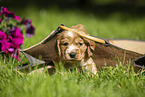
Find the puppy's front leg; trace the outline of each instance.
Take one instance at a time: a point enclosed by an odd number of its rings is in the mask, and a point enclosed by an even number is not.
[[[86,71],[92,72],[93,74],[98,76],[96,65],[91,57],[88,61],[83,64],[85,67]]]

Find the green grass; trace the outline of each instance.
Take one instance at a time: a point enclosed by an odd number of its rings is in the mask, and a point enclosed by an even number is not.
[[[33,75],[29,75],[25,74],[21,76],[11,69],[11,67],[5,66],[0,72],[0,85],[1,85],[0,89],[0,93],[1,97],[52,97],[144,97],[145,91],[144,92],[145,84],[145,76],[141,74],[135,76],[135,74],[133,70],[129,71],[128,67],[124,67],[120,64],[118,68],[108,68],[99,72],[99,76],[97,76],[91,77],[93,76],[86,74],[88,73],[78,73],[74,70],[73,72],[67,71],[66,70],[58,71],[53,75],[51,76],[46,73],[42,72],[43,73],[36,73]],[[15,64],[10,64],[13,65]]]
[[[135,76],[136,73],[133,70],[129,71],[128,67],[124,67],[121,63],[118,68],[116,67],[110,67],[106,69],[99,71],[99,76],[92,76],[85,73],[77,73],[75,70],[72,72],[64,70],[58,71],[53,75],[51,76],[47,73],[44,72],[40,73],[36,73],[33,75],[27,75],[27,72],[22,76],[12,69],[12,68],[21,64],[24,62],[23,57],[20,56],[21,62],[14,60],[4,61],[1,57],[0,64],[4,68],[0,68],[0,96],[3,97],[144,97],[145,93],[145,75],[141,74]],[[64,23],[67,27],[78,24],[83,24],[88,32],[92,35],[104,38],[125,38],[132,39],[145,40],[145,17],[141,16],[135,17],[128,13],[119,12],[115,12],[111,14],[105,14],[108,16],[103,16],[97,15],[97,11],[95,14],[91,12],[87,12],[76,9],[68,10],[60,10],[56,8],[51,8],[45,9],[34,7],[26,7],[28,8],[14,9],[15,12],[22,17],[24,16],[28,18],[32,19],[33,23],[36,28],[36,32],[35,36],[29,39],[25,38],[23,48],[26,48],[35,44],[39,42],[47,36],[52,31],[56,29],[59,24]]]

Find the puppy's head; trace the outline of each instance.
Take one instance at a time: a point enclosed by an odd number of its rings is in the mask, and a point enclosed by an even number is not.
[[[92,53],[95,47],[95,45],[94,41],[91,41],[87,39],[85,39],[81,37],[75,33],[71,31],[63,31],[58,37],[57,42],[57,46],[59,55],[62,60],[67,61],[81,61],[83,58],[92,56]],[[75,26],[69,27],[72,29],[80,32],[84,34],[87,34],[83,26],[83,25],[80,24]]]

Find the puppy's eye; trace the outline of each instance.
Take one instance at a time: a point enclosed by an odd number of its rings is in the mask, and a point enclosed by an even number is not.
[[[82,43],[78,43],[79,46],[82,46],[84,44]]]
[[[67,43],[63,43],[63,46],[67,46],[69,44]]]

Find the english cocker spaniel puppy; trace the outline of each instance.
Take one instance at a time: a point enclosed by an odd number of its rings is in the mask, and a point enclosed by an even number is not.
[[[95,74],[97,73],[97,70],[96,65],[93,60],[92,57],[93,52],[95,48],[95,42],[84,38],[79,36],[79,35],[75,33],[72,31],[64,31],[66,30],[62,31],[58,37],[57,41],[57,45],[59,57],[58,59],[59,63],[61,61],[64,65],[64,66],[66,69],[77,68],[78,71],[82,71],[80,70],[91,72]],[[83,25],[80,24],[75,26],[69,27],[72,29],[88,35],[85,30],[83,26]]]

